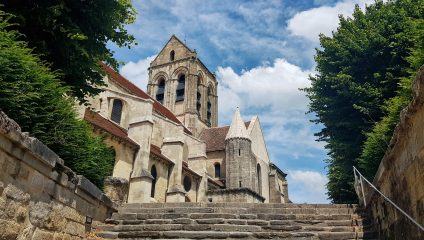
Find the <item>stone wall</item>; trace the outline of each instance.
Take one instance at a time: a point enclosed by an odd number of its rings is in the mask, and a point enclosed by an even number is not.
[[[229,189],[209,190],[207,193],[207,198],[208,198],[210,202],[228,202],[249,203],[263,203],[265,199],[257,193],[252,190],[249,188],[232,188],[234,189]]]
[[[413,99],[409,106],[401,113],[401,119],[391,140],[390,145],[380,165],[373,182],[376,187],[408,214],[422,225],[424,225],[424,65],[418,73],[414,86]],[[378,193],[372,193],[368,192],[366,195],[369,202],[367,206],[367,211],[372,215],[381,239],[424,239],[424,232],[419,230],[415,225],[387,202],[382,199]]]
[[[0,239],[84,239],[89,228],[85,223],[87,215],[95,221],[103,221],[116,209],[109,198],[83,176],[78,176],[71,170],[64,165],[63,160],[38,140],[23,133],[17,124],[0,111]]]

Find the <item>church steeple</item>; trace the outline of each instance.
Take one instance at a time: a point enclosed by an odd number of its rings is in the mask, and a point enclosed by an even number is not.
[[[197,138],[204,128],[216,127],[218,122],[218,104],[217,87],[218,83],[213,73],[208,70],[198,57],[196,51],[192,50],[183,42],[173,35],[150,65],[149,70],[149,80],[147,90],[149,94],[172,112],[191,132]]]
[[[234,138],[239,138],[250,139],[246,128],[241,116],[238,106],[234,114],[233,119],[228,132],[225,139],[226,140]]]

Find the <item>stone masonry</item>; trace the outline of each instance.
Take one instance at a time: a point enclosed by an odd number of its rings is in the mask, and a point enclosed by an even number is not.
[[[101,222],[108,218],[116,208],[110,199],[103,194],[98,188],[82,176],[78,176],[63,164],[63,160],[37,139],[29,137],[27,133],[22,133],[20,127],[0,110],[0,240],[13,240],[17,239],[24,240],[30,239],[35,240],[60,239],[67,240],[86,239],[86,234],[90,229],[90,225],[86,225],[86,216],[92,218],[94,222]]]
[[[374,179],[373,184],[384,194],[424,227],[424,116],[424,66],[422,66],[416,77],[413,90],[413,99],[407,108],[402,111],[400,123],[398,125],[391,140],[389,148],[380,164],[379,168]],[[376,192],[369,191],[365,194],[368,202],[367,206],[367,210],[373,217],[379,233],[380,239],[424,239],[424,232],[420,230],[409,220],[387,202]]]
[[[105,239],[270,239],[303,240],[343,240],[376,239],[375,233],[369,230],[369,223],[363,219],[361,212],[356,205],[342,204],[290,204],[240,203],[161,203],[139,204],[126,204],[113,214],[112,218],[107,220],[105,225],[96,226],[96,235]]]

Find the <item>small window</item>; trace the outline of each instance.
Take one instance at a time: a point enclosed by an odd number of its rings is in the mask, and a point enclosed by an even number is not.
[[[157,171],[155,165],[153,165],[151,169],[151,174],[153,178],[152,181],[151,196],[153,199],[155,194],[155,190],[157,179]]]
[[[241,149],[238,149],[238,156],[241,156]]]
[[[181,75],[178,80],[178,83],[176,91],[176,102],[182,101],[184,100],[185,88],[185,75]]]
[[[183,181],[184,189],[187,192],[189,192],[191,188],[192,184],[191,179],[189,176],[185,176]]]
[[[214,165],[215,171],[215,178],[220,178],[221,176],[221,167],[219,163],[217,163]]]
[[[258,193],[262,195],[262,180],[261,171],[261,167],[259,163],[257,165],[257,170],[258,186]]]
[[[175,59],[175,52],[173,49],[170,53],[170,61],[174,61]]]
[[[163,79],[159,80],[159,82],[158,89],[156,95],[156,100],[160,102],[162,104],[163,104],[165,88],[165,81],[166,80]]]
[[[121,120],[122,111],[123,105],[122,101],[118,99],[114,99],[113,102],[113,104],[111,116],[111,120],[119,124],[120,124]]]

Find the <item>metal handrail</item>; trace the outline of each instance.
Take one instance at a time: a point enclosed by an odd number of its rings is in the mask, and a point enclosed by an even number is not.
[[[412,222],[421,230],[424,231],[424,227],[415,220],[404,211],[391,200],[387,197],[381,192],[369,181],[363,176],[355,166],[353,166],[354,178],[355,176],[355,189],[359,198],[361,198],[360,194],[361,195],[364,202],[364,204],[365,208],[367,204],[366,199],[365,193],[364,191],[363,180],[370,185],[371,189],[372,188],[380,194],[385,200],[391,204]],[[359,191],[356,187],[358,187],[358,182],[359,184],[361,189],[360,193]]]

